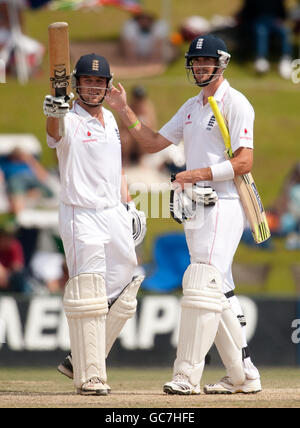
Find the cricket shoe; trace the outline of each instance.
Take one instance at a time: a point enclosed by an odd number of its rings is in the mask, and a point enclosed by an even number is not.
[[[108,395],[108,391],[107,384],[99,378],[97,377],[93,377],[86,382],[80,387],[82,388],[77,388],[77,393],[81,395],[100,395],[105,396],[103,395]]]
[[[60,373],[66,376],[71,379],[73,379],[73,372],[72,357],[71,353],[69,353],[62,363],[61,362],[57,368],[57,369]]]
[[[182,374],[177,374],[171,382],[167,382],[163,387],[163,391],[167,394],[172,394],[172,395],[176,394],[181,395],[197,395],[201,394],[200,385],[192,385],[189,381],[188,377]]]
[[[73,372],[72,355],[70,352],[66,357],[62,363],[61,362],[57,368],[57,369],[60,373],[66,376],[71,379],[73,379]],[[109,394],[111,391],[111,389],[109,385],[107,384],[105,384],[106,388]]]
[[[228,376],[221,379],[218,383],[214,384],[209,384],[205,385],[203,389],[205,394],[235,394],[239,393],[248,394],[254,394],[262,391],[261,383],[259,378],[257,379],[246,379],[244,383],[240,385],[233,385]]]

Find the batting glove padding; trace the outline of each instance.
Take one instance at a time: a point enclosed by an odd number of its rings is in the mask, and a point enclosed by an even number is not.
[[[142,211],[137,210],[133,201],[129,202],[131,203],[126,204],[126,207],[128,211],[132,217],[132,233],[135,244],[135,246],[137,246],[143,242],[147,230],[146,223],[146,217],[144,212]]]
[[[213,189],[209,186],[201,186],[197,184],[194,185],[189,187],[184,190],[184,191],[189,198],[197,204],[202,204],[205,206],[213,206],[217,202],[218,198],[217,194],[214,189]]]
[[[178,188],[172,188],[170,194],[170,211],[171,215],[175,221],[181,224],[184,221],[193,219],[195,216],[197,211],[197,207],[202,206],[206,207],[210,206],[214,206],[218,199],[217,192],[216,194],[215,190],[208,186],[202,186],[194,184],[182,190]]]
[[[70,107],[67,101],[71,100],[74,96],[73,94],[70,94],[70,96],[64,97],[56,97],[49,95],[46,96],[44,101],[43,108],[44,113],[47,117],[62,118],[69,112]]]

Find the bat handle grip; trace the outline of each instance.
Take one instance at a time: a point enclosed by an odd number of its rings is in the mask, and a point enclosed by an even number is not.
[[[59,135],[62,137],[66,136],[65,135],[65,126],[64,117],[63,117],[59,119]]]

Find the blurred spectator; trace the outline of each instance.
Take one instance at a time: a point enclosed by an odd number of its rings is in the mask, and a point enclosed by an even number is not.
[[[166,61],[165,54],[166,42],[168,38],[168,27],[166,22],[162,20],[157,20],[154,15],[144,12],[131,17],[132,18],[125,22],[124,26],[121,32],[121,44],[122,52],[126,59],[132,62],[138,62],[138,61],[158,63]]]
[[[287,15],[285,4],[285,0],[244,0],[244,4],[239,14],[239,18],[246,32],[249,28],[255,39],[255,68],[258,73],[266,73],[270,68],[269,57],[271,36],[277,37],[280,44],[280,57],[278,69],[281,76],[286,79],[291,78],[292,67],[291,63],[292,51],[292,46],[290,42],[290,32],[285,22]]]
[[[146,89],[142,86],[134,86],[131,91],[131,99],[129,104],[132,109],[136,114],[139,119],[148,126],[156,129],[157,125],[157,120],[156,113],[154,105],[147,95]],[[139,163],[140,160],[144,153],[144,151],[138,141],[134,140],[129,131],[121,122],[119,126],[120,131],[120,135],[122,143],[122,153],[123,165],[124,167],[135,164]]]
[[[173,44],[178,46],[186,42],[190,42],[200,35],[211,33],[224,39],[227,45],[230,45],[230,50],[232,51],[237,39],[236,30],[238,23],[236,18],[232,16],[226,16],[215,14],[209,20],[201,16],[196,15],[185,17],[180,24],[178,30],[171,33],[170,37]]]
[[[64,287],[69,278],[68,274],[68,270],[65,259],[64,255],[60,253],[50,252],[39,250],[34,255],[30,263],[31,281],[35,284],[34,288],[35,292],[46,293],[44,292],[53,293],[61,293],[64,289]]]
[[[31,291],[31,288],[28,283],[24,271],[24,256],[22,247],[19,241],[9,232],[4,229],[0,229],[0,291],[11,292],[21,292],[26,293]]]
[[[177,146],[173,145],[160,152],[152,154],[145,152],[139,142],[133,139],[128,129],[121,123],[119,124],[120,136],[122,143],[122,160],[129,187],[131,184],[142,183],[149,186],[157,184],[169,182],[171,173],[176,173],[182,171],[185,165],[185,160],[183,143]],[[131,98],[129,105],[141,121],[153,129],[157,129],[157,117],[154,105],[149,98],[145,88],[142,86],[134,86],[131,91]]]
[[[26,0],[27,3],[29,7],[31,7],[33,9],[37,9],[43,6],[52,1],[53,0]]]
[[[4,174],[0,166],[0,213],[4,213],[8,212],[9,208],[9,205],[7,197],[6,190],[5,179]]]
[[[286,249],[300,249],[300,161],[293,168],[286,178],[279,195],[273,204],[268,210],[267,215],[271,231],[275,235],[287,237],[286,244]]]
[[[10,22],[10,18],[9,14],[8,3],[9,1],[15,5],[17,9],[17,12],[19,23],[22,30],[23,27],[22,10],[25,5],[25,4],[24,0],[0,0],[0,27],[2,31],[5,29],[9,31],[11,27]]]
[[[184,19],[180,26],[179,30],[182,37],[184,41],[192,42],[191,41],[195,38],[200,35],[209,33],[211,30],[211,25],[209,21],[205,18],[204,17],[195,15],[196,16],[190,16]]]
[[[45,50],[44,46],[37,41],[23,34],[24,33],[23,10],[27,5],[26,0],[0,0],[0,57],[5,60],[7,67],[7,72],[15,72],[17,59],[15,55],[16,47],[22,50],[25,57],[25,64],[27,68],[26,74],[33,75],[38,69],[41,64]]]
[[[296,38],[296,42],[298,50],[298,58],[300,58],[300,0],[297,0],[297,4],[292,8],[291,7],[289,17],[292,22],[293,30],[294,35],[295,33]]]
[[[10,209],[13,214],[17,214],[31,203],[35,202],[42,196],[50,198],[53,194],[49,187],[46,184],[49,176],[47,171],[43,167],[34,156],[19,149],[16,149],[8,155],[0,157],[0,169],[3,173],[5,178],[7,192],[11,207]]]

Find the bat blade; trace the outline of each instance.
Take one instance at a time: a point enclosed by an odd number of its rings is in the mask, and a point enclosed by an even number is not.
[[[268,224],[264,208],[258,191],[251,173],[240,176],[236,176],[234,180],[245,214],[250,225],[255,242],[259,244],[267,240],[271,235]],[[209,97],[208,100],[214,114],[222,135],[226,149],[226,158],[233,158],[229,133],[223,117],[215,100],[213,97]]]
[[[51,95],[58,97],[62,97],[68,95],[70,87],[70,61],[68,24],[64,22],[56,22],[49,25],[48,29],[49,51],[49,59],[50,81]]]
[[[50,77],[50,85],[51,95],[57,97],[65,97],[69,94],[70,84],[70,61],[69,38],[69,25],[65,22],[56,22],[49,25],[48,30],[49,65]],[[60,136],[64,136],[65,132],[64,119],[62,118],[59,122],[59,132]]]
[[[249,173],[241,176],[237,176],[234,181],[238,192],[247,218],[250,225],[255,242],[259,244],[267,240],[271,235],[268,224],[264,208],[259,194],[252,175],[253,174]]]

